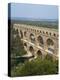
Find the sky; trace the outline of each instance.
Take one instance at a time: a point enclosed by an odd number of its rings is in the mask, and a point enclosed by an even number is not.
[[[20,17],[27,18],[33,18],[36,19],[34,18],[43,19],[58,19],[58,7],[53,5],[47,5],[33,4],[29,4],[15,3],[11,3],[11,16],[12,20],[15,16],[15,18],[22,18]]]

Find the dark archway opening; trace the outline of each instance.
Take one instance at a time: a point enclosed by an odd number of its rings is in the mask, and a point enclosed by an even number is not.
[[[39,49],[37,52],[38,57],[39,56],[43,54],[42,53]]]
[[[47,39],[47,45],[48,51],[51,51],[49,52],[54,53],[54,43],[52,39]]]
[[[40,36],[39,35],[37,39],[39,43],[39,46],[43,47],[44,41],[43,43],[43,38]]]
[[[24,35],[26,37],[27,32],[25,30]]]
[[[34,50],[32,46],[31,47],[30,45],[29,50],[32,54],[33,57],[34,55]]]
[[[52,45],[53,47],[54,43],[52,39],[51,39],[47,39],[47,45]]]
[[[35,43],[35,39],[34,34],[31,33],[30,35],[30,39],[32,43]]]
[[[24,43],[24,46],[27,47],[27,45],[28,44]]]

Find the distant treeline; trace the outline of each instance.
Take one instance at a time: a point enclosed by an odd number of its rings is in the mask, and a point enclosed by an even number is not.
[[[29,21],[17,20],[11,20],[11,21],[13,24],[16,23],[24,24],[29,25],[42,27],[53,28],[58,29],[58,21]]]

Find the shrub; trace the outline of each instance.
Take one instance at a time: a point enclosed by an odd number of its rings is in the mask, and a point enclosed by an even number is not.
[[[29,62],[30,61],[26,61],[24,64],[20,65],[17,66],[17,69],[14,70],[14,74],[16,74],[12,76],[24,76],[37,75],[44,75],[53,74],[57,74],[58,72],[58,66],[57,68],[58,64],[57,62],[52,62],[54,61],[48,60],[47,59],[41,60],[40,58],[36,58],[38,59],[33,60]]]

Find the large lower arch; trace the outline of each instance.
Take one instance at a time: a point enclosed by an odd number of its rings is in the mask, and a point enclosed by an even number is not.
[[[24,43],[24,47],[27,47],[27,43]]]
[[[40,44],[38,45],[42,47],[44,43],[43,38],[40,36],[39,35],[37,39],[39,43]]]
[[[24,48],[27,52],[27,43],[25,42],[23,44],[24,46]]]
[[[37,56],[42,58],[42,53],[39,49],[37,52]]]
[[[54,44],[53,40],[49,38],[48,38],[46,42],[48,46],[51,45],[53,46]]]
[[[29,50],[32,54],[34,57],[34,49],[31,45],[29,48]]]
[[[30,39],[32,43],[35,43],[35,39],[34,34],[31,33],[30,35]]]
[[[23,33],[21,29],[20,32],[20,38],[23,38]]]
[[[27,36],[27,32],[25,30],[24,32],[24,36],[26,37]]]
[[[51,51],[49,52],[54,53],[54,41],[52,39],[48,38],[46,42],[47,44],[48,51]]]

